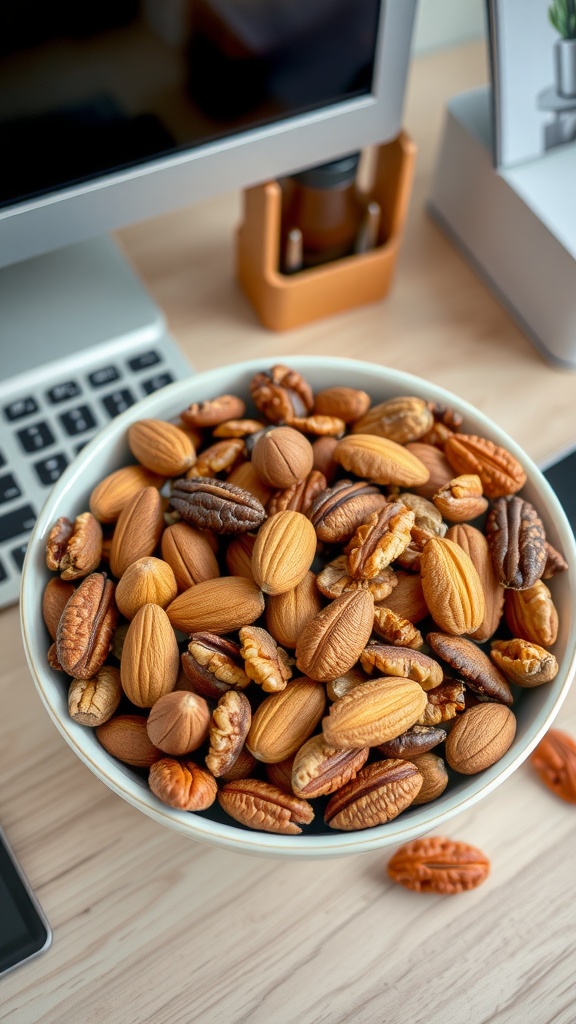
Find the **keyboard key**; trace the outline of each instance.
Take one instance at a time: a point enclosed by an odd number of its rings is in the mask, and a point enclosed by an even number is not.
[[[91,439],[87,438],[80,442],[74,446],[74,450],[75,454],[77,454],[88,444]]]
[[[34,468],[42,484],[46,485],[50,485],[58,480],[67,465],[67,460],[64,454],[58,453],[33,464]]]
[[[11,500],[21,495],[21,491],[15,479],[12,474],[6,474],[0,478],[0,504]]]
[[[6,580],[8,575],[6,570],[2,562],[0,560],[0,583]]]
[[[152,350],[128,360],[128,365],[133,372],[137,372],[157,364],[161,361],[161,356],[156,352]]]
[[[7,419],[11,421],[17,420],[34,413],[38,411],[38,406],[36,401],[31,395],[14,401],[4,407],[4,413]]]
[[[97,370],[89,374],[88,378],[92,386],[96,388],[106,385],[116,380],[120,379],[120,373],[116,367],[112,365],[108,365]]]
[[[81,388],[75,381],[71,380],[59,383],[48,390],[47,395],[50,401],[55,404],[75,397],[81,394]]]
[[[102,400],[105,407],[110,416],[113,417],[124,411],[134,403],[135,399],[132,394],[128,389],[124,389],[110,393]]]
[[[88,406],[82,405],[63,414],[61,414],[59,418],[68,434],[73,436],[87,431],[96,427],[96,422],[92,413]]]
[[[27,548],[27,542],[25,542],[20,545],[11,551],[11,555],[15,564],[17,568],[21,573],[22,570]]]
[[[148,380],[142,383],[142,387],[144,394],[148,395],[160,389],[175,380],[169,372],[157,374]]]
[[[40,422],[16,432],[17,436],[21,444],[26,452],[34,452],[42,449],[55,442],[54,436],[47,423]]]
[[[24,505],[17,509],[0,517],[0,542],[6,541],[16,537],[21,534],[30,532],[34,525],[36,518],[36,514],[33,508],[29,505]]]

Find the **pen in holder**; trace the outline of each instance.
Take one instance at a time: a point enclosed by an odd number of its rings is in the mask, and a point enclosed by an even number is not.
[[[324,195],[315,186],[321,183],[312,169],[286,183],[271,181],[246,190],[243,194],[243,220],[237,234],[237,274],[239,282],[264,325],[273,330],[285,330],[384,297],[389,290],[410,198],[416,146],[403,131],[396,139],[377,148],[372,187],[365,194],[354,185],[345,196],[348,185],[344,182],[340,194]],[[340,203],[333,221],[340,223],[333,235],[318,227],[329,223],[324,205],[330,202]]]

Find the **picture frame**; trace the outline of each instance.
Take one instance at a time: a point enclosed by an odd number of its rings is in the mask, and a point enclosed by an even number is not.
[[[487,0],[487,16],[490,64],[492,83],[493,135],[493,159],[496,167],[509,167],[542,157],[560,146],[576,142],[576,0]]]

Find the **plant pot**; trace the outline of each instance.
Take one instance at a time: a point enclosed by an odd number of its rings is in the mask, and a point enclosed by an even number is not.
[[[562,39],[555,42],[555,62],[556,84],[558,93],[561,97],[568,98],[576,98],[576,39]]]

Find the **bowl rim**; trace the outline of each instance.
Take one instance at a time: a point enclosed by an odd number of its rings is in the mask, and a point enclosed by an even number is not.
[[[55,726],[83,763],[111,790],[151,818],[193,839],[230,850],[263,856],[316,857],[349,856],[399,845],[437,828],[490,794],[526,760],[555,718],[567,694],[576,670],[576,623],[572,622],[567,644],[570,655],[563,683],[537,726],[529,727],[521,749],[512,753],[514,744],[501,760],[478,775],[466,777],[471,781],[464,794],[450,794],[438,810],[436,801],[420,805],[407,818],[402,814],[386,824],[354,832],[287,836],[251,830],[238,825],[229,825],[191,812],[179,811],[161,803],[132,771],[103,751],[92,757],[87,729],[70,719],[64,721],[53,706],[49,693],[51,679],[47,663],[40,668],[34,655],[34,635],[42,619],[37,586],[34,580],[35,557],[55,519],[61,512],[64,497],[75,487],[85,465],[106,449],[111,440],[125,436],[126,427],[136,419],[154,417],[154,410],[169,407],[174,399],[174,409],[181,409],[184,391],[187,405],[195,399],[191,393],[198,384],[201,389],[218,386],[222,376],[250,375],[281,363],[303,373],[338,369],[373,376],[375,385],[393,387],[395,395],[433,392],[429,397],[454,407],[470,421],[521,460],[529,481],[543,492],[569,566],[568,573],[576,593],[576,544],[572,530],[557,496],[533,460],[496,422],[454,393],[413,374],[387,366],[356,359],[325,356],[289,355],[271,358],[264,357],[215,367],[171,384],[139,401],[104,427],[79,453],[48,494],[29,541],[21,579],[20,621],[25,652],[34,684]],[[164,411],[160,418],[170,418]]]

